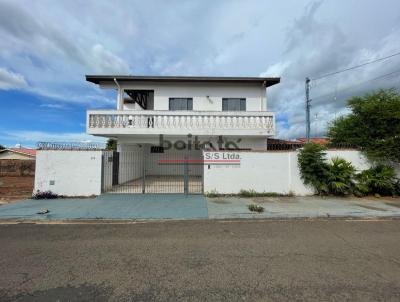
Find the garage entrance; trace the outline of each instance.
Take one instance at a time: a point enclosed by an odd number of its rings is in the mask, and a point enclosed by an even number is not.
[[[118,152],[106,151],[103,153],[102,170],[102,188],[103,192],[112,193],[166,193],[199,194],[203,194],[203,172],[202,153],[200,150],[188,151],[165,150],[156,146],[143,146],[134,151],[128,151]]]

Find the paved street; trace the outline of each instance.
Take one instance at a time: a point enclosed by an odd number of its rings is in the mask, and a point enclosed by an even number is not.
[[[313,300],[350,301],[387,300],[398,301],[400,297],[400,220],[353,221],[339,220],[278,220],[202,221],[198,220],[120,224],[22,224],[0,225],[0,301],[84,301],[92,300],[165,301],[218,301]]]

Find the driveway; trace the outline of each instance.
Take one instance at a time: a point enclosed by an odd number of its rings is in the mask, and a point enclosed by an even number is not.
[[[203,219],[208,218],[207,206],[207,202],[205,197],[201,195],[165,194],[104,194],[95,198],[65,199],[35,200],[26,200],[7,205],[0,206],[0,219],[35,220],[62,220],[85,219]],[[42,209],[49,209],[49,214],[36,214]]]

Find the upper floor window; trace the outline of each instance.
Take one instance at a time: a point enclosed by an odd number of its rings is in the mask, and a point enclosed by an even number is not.
[[[191,98],[169,98],[169,110],[193,110],[193,99]]]
[[[244,98],[223,98],[222,101],[222,111],[246,111],[246,99]]]

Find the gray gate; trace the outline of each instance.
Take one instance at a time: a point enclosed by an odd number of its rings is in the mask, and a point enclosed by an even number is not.
[[[201,151],[183,152],[185,151],[174,151],[158,152],[163,150],[148,147],[144,147],[136,151],[131,151],[117,152],[107,151],[103,152],[102,179],[102,192],[115,193],[168,193],[199,194],[203,194],[203,170],[202,155]]]

